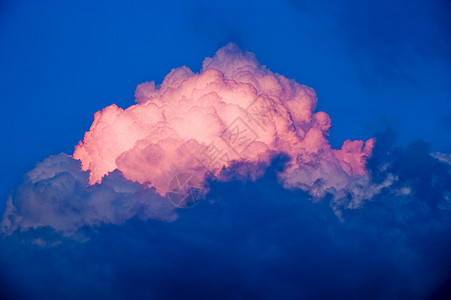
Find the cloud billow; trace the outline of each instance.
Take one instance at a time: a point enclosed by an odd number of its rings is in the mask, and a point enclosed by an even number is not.
[[[372,184],[364,166],[374,145],[374,139],[363,141],[345,141],[341,149],[332,149],[327,139],[331,121],[325,112],[315,112],[317,100],[314,90],[269,70],[258,62],[254,54],[245,51],[232,43],[218,50],[214,58],[205,58],[201,71],[196,74],[186,67],[174,68],[157,87],[153,81],[138,85],[135,95],[137,104],[125,109],[112,105],[96,113],[91,128],[76,147],[73,156],[61,154],[47,158],[26,175],[25,182],[9,197],[2,227],[4,232],[47,226],[69,234],[84,226],[94,226],[104,223],[117,224],[138,215],[145,219],[175,220],[176,216],[175,207],[165,197],[170,190],[170,182],[180,174],[191,174],[201,182],[209,176],[222,177],[221,172],[233,164],[241,163],[248,170],[240,170],[254,180],[259,176],[257,165],[269,165],[272,155],[283,153],[289,156],[288,166],[278,176],[286,188],[306,191],[317,200],[333,194],[337,216],[341,207],[359,207],[363,200],[370,198],[391,183],[391,177],[379,185]],[[148,194],[149,201],[144,201],[142,194]]]
[[[449,154],[431,152],[426,142],[418,141],[404,147],[394,147],[394,135],[388,130],[367,141],[346,141],[340,149],[332,149],[327,140],[331,120],[325,112],[315,112],[317,97],[312,89],[274,73],[258,63],[254,55],[230,43],[204,62],[202,70],[197,75],[185,67],[174,69],[158,87],[152,82],[141,84],[136,91],[137,104],[126,109],[110,106],[95,114],[95,120],[72,156],[62,153],[47,158],[25,175],[24,182],[9,195],[1,225],[0,248],[0,288],[3,298],[50,299],[111,298],[196,298],[397,299],[423,299],[444,297],[451,267],[451,168]],[[179,209],[168,196],[171,181],[180,174],[193,174],[202,182],[202,199],[191,209]],[[245,131],[244,138],[236,135]]]

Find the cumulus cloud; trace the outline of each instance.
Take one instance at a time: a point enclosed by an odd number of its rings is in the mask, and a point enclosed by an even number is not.
[[[258,62],[254,54],[242,50],[233,43],[219,49],[213,58],[205,58],[200,73],[194,73],[187,67],[173,69],[159,86],[150,81],[138,86],[135,93],[137,104],[125,109],[112,105],[97,113],[90,130],[75,149],[74,158],[82,160],[83,170],[90,170],[90,184],[102,181],[103,176],[116,169],[121,170],[126,178],[144,184],[152,184],[162,196],[167,192],[168,182],[180,172],[191,172],[202,178],[206,172],[216,174],[219,170],[234,161],[268,161],[268,151],[287,153],[294,162],[282,177],[287,186],[309,190],[315,182],[322,181],[321,187],[316,186],[312,193],[321,196],[329,189],[343,190],[350,180],[365,174],[365,161],[370,156],[374,141],[346,141],[340,150],[332,150],[326,138],[332,121],[325,112],[315,112],[317,97],[313,89],[272,72]]]
[[[242,164],[238,171],[242,178],[256,180],[275,155],[283,153],[288,156],[287,167],[278,174],[285,188],[306,191],[317,200],[332,194],[337,215],[341,214],[336,207],[356,207],[391,183],[391,177],[375,186],[364,168],[374,146],[374,140],[362,141],[345,141],[341,149],[332,149],[327,139],[331,121],[326,112],[316,112],[317,97],[313,89],[271,71],[259,63],[254,55],[231,43],[217,51],[213,58],[206,58],[199,74],[186,67],[174,68],[159,85],[149,81],[136,88],[136,104],[124,109],[112,105],[96,113],[91,128],[76,147],[72,157],[64,154],[48,157],[28,173],[23,184],[10,195],[2,224],[3,231],[10,233],[19,228],[25,230],[45,225],[69,234],[84,226],[96,226],[102,223],[117,224],[134,217],[171,220],[176,217],[175,208],[166,197],[171,190],[170,183],[180,174],[191,174],[201,182],[211,175],[226,180],[227,170],[232,164]]]
[[[340,218],[342,209],[360,207],[364,200],[371,198],[398,179],[390,173],[378,183],[373,181],[365,166],[375,144],[375,138],[367,141],[345,141],[341,149],[332,149],[327,138],[332,121],[325,112],[316,111],[317,97],[313,89],[273,72],[258,62],[254,54],[243,50],[232,43],[218,50],[214,57],[205,59],[199,74],[184,66],[172,70],[158,86],[153,81],[140,84],[135,91],[136,104],[124,109],[112,105],[96,113],[91,128],[76,147],[73,156],[62,154],[47,158],[28,173],[23,184],[9,196],[1,228],[9,234],[18,229],[25,230],[45,225],[70,235],[85,226],[97,226],[102,223],[118,224],[136,216],[146,219],[174,220],[177,216],[176,207],[167,198],[171,190],[170,183],[181,174],[190,174],[202,182],[212,176],[224,181],[239,177],[243,180],[258,180],[274,156],[281,153],[287,154],[287,166],[278,173],[278,179],[286,189],[306,191],[316,202],[332,194],[332,207]],[[233,172],[227,170],[233,165]]]
[[[75,235],[80,227],[91,226],[97,226],[103,223],[120,224],[133,217],[138,217],[144,220],[151,218],[169,221],[173,221],[176,217],[172,204],[165,198],[156,193],[154,189],[149,189],[139,184],[125,179],[118,171],[111,173],[105,177],[101,184],[88,185],[89,172],[81,171],[80,161],[74,159],[65,154],[59,154],[48,158],[37,164],[35,168],[26,174],[24,183],[15,190],[8,198],[1,228],[4,233],[10,234],[18,229],[25,231],[32,228],[49,227],[66,235]]]

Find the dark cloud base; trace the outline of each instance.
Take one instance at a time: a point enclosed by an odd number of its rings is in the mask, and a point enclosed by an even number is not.
[[[209,180],[210,191],[205,199],[193,208],[179,210],[179,219],[173,222],[130,220],[121,225],[105,225],[81,228],[81,233],[87,240],[66,239],[47,227],[1,237],[0,258],[2,299],[134,299],[138,298],[151,299],[197,298],[202,299],[275,299],[445,299],[450,296],[451,244],[451,220],[449,207],[444,208],[445,194],[451,192],[450,166],[428,155],[428,145],[420,141],[403,148],[393,148],[390,133],[378,136],[378,142],[369,166],[376,182],[391,173],[398,177],[398,181],[358,209],[343,210],[343,221],[336,217],[327,198],[315,203],[303,192],[286,190],[278,183],[277,172],[284,168],[286,159],[283,155],[275,157],[264,176],[256,181],[231,180],[226,182]],[[397,189],[407,185],[411,188],[412,193],[399,195]],[[30,243],[37,237],[42,237],[45,246]]]

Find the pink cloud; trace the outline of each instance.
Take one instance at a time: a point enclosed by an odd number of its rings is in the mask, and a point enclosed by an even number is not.
[[[180,178],[192,178],[182,184],[190,186],[195,182],[198,193],[208,192],[201,184],[208,173],[223,181],[232,179],[255,180],[262,176],[275,154],[283,153],[291,158],[283,172],[278,173],[280,182],[286,189],[305,190],[316,200],[330,193],[333,197],[331,205],[339,217],[342,207],[352,208],[359,207],[364,199],[369,199],[397,179],[391,175],[379,184],[372,183],[364,165],[374,147],[374,140],[362,141],[345,141],[341,149],[332,149],[327,139],[332,121],[326,113],[316,111],[317,96],[314,90],[270,71],[264,66],[260,65],[253,54],[243,51],[232,43],[218,50],[214,58],[206,58],[200,73],[194,73],[187,67],[173,69],[158,87],[153,81],[140,84],[136,90],[136,104],[125,109],[112,105],[96,113],[90,129],[76,147],[73,157],[63,154],[48,157],[27,174],[23,183],[9,197],[0,230],[10,234],[14,231],[49,226],[70,236],[75,235],[82,226],[94,227],[103,223],[120,224],[131,218],[152,219],[172,221],[177,218],[177,208],[198,200],[177,197],[178,205],[171,196],[181,196],[170,187],[178,186]]]
[[[254,54],[243,51],[232,43],[218,50],[214,58],[205,58],[200,73],[193,73],[188,67],[173,69],[158,87],[153,81],[140,84],[135,93],[137,104],[125,109],[112,105],[96,113],[94,122],[82,141],[76,146],[73,157],[82,161],[82,169],[90,172],[89,184],[100,182],[105,175],[117,169],[121,171],[127,179],[155,187],[162,196],[168,191],[168,184],[173,177],[182,172],[190,172],[202,178],[207,171],[217,175],[223,166],[227,167],[233,161],[260,162],[268,159],[267,151],[287,153],[292,159],[287,170],[279,176],[287,188],[301,188],[318,197],[328,191],[345,189],[354,178],[366,175],[365,164],[374,144],[374,140],[362,141],[346,141],[341,149],[332,149],[327,139],[331,121],[326,112],[315,112],[317,97],[313,89],[271,71],[257,61]]]

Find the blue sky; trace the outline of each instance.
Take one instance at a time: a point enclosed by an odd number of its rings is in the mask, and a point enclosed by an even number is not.
[[[32,259],[41,258],[43,263],[34,262],[25,296],[38,291],[50,296],[52,292],[41,287],[44,281],[34,280],[43,274],[49,282],[83,286],[80,295],[85,295],[91,287],[82,276],[87,273],[94,292],[102,295],[118,282],[126,282],[116,291],[119,298],[126,295],[173,297],[169,283],[178,266],[190,276],[199,276],[201,286],[216,286],[221,290],[235,290],[245,295],[257,297],[271,292],[251,290],[259,281],[258,273],[290,296],[325,297],[315,280],[302,290],[295,290],[299,278],[320,278],[323,273],[338,273],[348,265],[350,269],[344,278],[327,277],[324,284],[343,297],[352,296],[352,281],[346,281],[367,268],[373,270],[374,287],[365,280],[360,296],[374,289],[375,297],[406,295],[394,285],[387,288],[387,295],[377,287],[386,284],[386,271],[391,269],[390,280],[407,289],[410,283],[399,279],[410,272],[419,278],[410,278],[414,284],[430,288],[430,283],[424,274],[430,272],[443,280],[448,275],[440,265],[451,266],[445,251],[450,249],[449,236],[451,229],[449,211],[437,212],[436,202],[450,190],[449,168],[429,159],[427,152],[451,153],[451,6],[446,0],[422,1],[300,1],[132,1],[0,1],[0,102],[2,137],[0,152],[0,204],[2,213],[9,192],[21,184],[25,173],[48,156],[62,152],[72,154],[75,146],[92,124],[94,113],[113,103],[124,108],[134,104],[134,90],[139,83],[154,80],[159,84],[171,69],[185,65],[198,73],[203,59],[231,41],[256,54],[259,61],[271,70],[315,89],[318,95],[318,109],[327,112],[333,120],[329,142],[338,149],[345,139],[366,140],[389,128],[389,137],[380,144],[371,166],[377,182],[377,170],[384,162],[397,163],[392,171],[404,183],[410,183],[417,194],[408,200],[384,205],[390,199],[398,199],[395,190],[387,191],[361,215],[349,212],[351,221],[342,227],[327,205],[315,206],[309,202],[293,205],[294,198],[308,199],[272,183],[271,169],[266,177],[255,183],[213,183],[212,198],[224,199],[230,185],[234,185],[235,199],[264,197],[263,205],[254,216],[251,209],[256,204],[248,204],[240,216],[238,203],[219,205],[225,211],[209,217],[199,225],[196,220],[206,214],[219,211],[218,206],[194,208],[183,212],[179,223],[164,224],[131,220],[122,227],[111,225],[87,234],[92,240],[86,244],[70,241],[48,253],[32,248],[22,249],[23,257],[11,254],[20,239],[6,242],[2,255],[11,258],[12,264],[1,263],[12,273],[2,272],[3,280],[20,286],[21,273]],[[306,250],[300,240],[290,244],[291,231],[277,237],[289,227],[286,220],[292,221],[298,227],[315,225],[299,232],[313,248]],[[183,272],[175,280],[187,294],[210,296],[214,293],[206,288],[200,295],[189,286],[192,282],[183,280]],[[230,281],[212,283],[209,274],[215,268],[221,270]],[[144,251],[161,258],[160,265],[139,264],[147,258]],[[247,251],[255,251],[254,246],[267,250],[268,259],[252,256]],[[152,289],[148,291],[145,281],[127,279],[130,274],[153,280]],[[110,246],[116,236],[117,250],[104,258],[100,253]],[[181,251],[176,247],[185,248],[192,261],[177,261]],[[254,273],[247,273],[231,257],[239,257]],[[290,263],[308,267],[319,266],[317,271],[296,270]],[[340,259],[334,261],[325,249],[331,244]],[[191,271],[206,258],[208,268],[197,272]],[[227,223],[244,216],[249,221],[236,225]],[[283,204],[271,202],[275,195],[283,195]],[[270,183],[266,197],[260,194],[265,182]],[[303,206],[298,216],[289,210],[293,206]],[[267,278],[276,271],[284,275],[272,281]],[[243,235],[235,239],[229,235],[244,228]],[[163,274],[160,280],[143,267]],[[73,261],[65,261],[64,253],[73,253]],[[274,218],[273,227],[261,220],[265,218]],[[423,200],[434,209],[423,211]],[[396,245],[393,236],[398,234],[403,241]],[[408,167],[409,162],[418,162],[418,169]],[[442,225],[438,231],[434,229],[434,219]],[[56,294],[63,298],[66,292],[61,288]],[[207,228],[209,223],[217,225],[210,233]],[[436,255],[437,259],[421,259],[429,255]],[[76,269],[81,261],[89,261],[86,265]],[[162,248],[155,247],[151,242],[162,243]],[[115,264],[124,257],[129,257],[123,263]],[[177,242],[171,243],[166,236],[172,237]],[[28,235],[48,234],[37,231]],[[271,226],[266,236],[264,226]],[[179,232],[188,231],[186,239]],[[75,274],[75,281],[65,280]],[[422,262],[413,265],[417,256]],[[252,263],[261,267],[252,270]],[[240,247],[233,243],[248,243]],[[350,235],[356,244],[347,240]],[[288,277],[284,290],[284,276]],[[253,233],[252,226],[260,228]],[[311,215],[325,216],[318,219]]]
[[[368,139],[387,122],[397,131],[401,144],[420,138],[431,143],[434,151],[451,151],[451,113],[449,97],[451,93],[449,11],[446,1],[382,1],[377,4],[355,1],[342,1],[335,3],[320,1],[284,1],[278,2],[244,1],[211,2],[138,1],[126,4],[119,1],[43,1],[2,1],[0,24],[0,84],[3,137],[0,165],[3,170],[1,192],[4,196],[19,183],[24,173],[49,154],[70,153],[89,128],[95,112],[112,103],[128,108],[134,101],[134,90],[139,83],[152,80],[160,82],[171,69],[185,65],[199,72],[202,59],[213,54],[220,47],[231,41],[256,54],[259,61],[274,71],[314,88],[319,96],[319,109],[328,113],[332,120],[330,141],[334,147],[339,147],[345,139]]]

